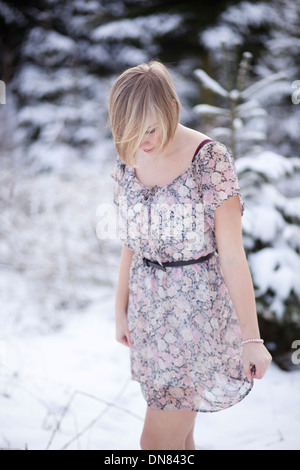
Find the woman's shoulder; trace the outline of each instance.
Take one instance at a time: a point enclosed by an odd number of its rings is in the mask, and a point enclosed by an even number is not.
[[[210,172],[223,169],[230,167],[234,167],[234,159],[232,154],[230,150],[224,143],[205,135],[199,133],[200,139],[200,143],[198,147],[194,156],[194,160],[196,164],[201,168],[201,171]]]
[[[186,144],[193,145],[198,144],[199,145],[202,141],[207,140],[212,140],[212,138],[201,132],[197,130],[190,128],[186,126],[182,126],[184,130],[184,139],[186,143]]]
[[[210,155],[214,153],[220,154],[228,152],[226,145],[210,136],[199,131],[188,127],[184,126],[185,132],[185,143],[187,148],[193,148],[200,151],[203,146],[203,151],[200,153],[207,153]],[[206,151],[208,152],[204,152],[204,148]]]
[[[195,140],[194,140],[193,144],[196,149],[196,152],[201,160],[202,163],[207,162],[212,159],[214,160],[223,159],[231,159],[232,155],[230,151],[226,145],[220,141],[199,132],[197,132],[197,136],[195,133],[194,136]],[[196,146],[198,141],[198,147]]]

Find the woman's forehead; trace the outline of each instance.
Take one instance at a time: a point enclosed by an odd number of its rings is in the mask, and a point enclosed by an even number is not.
[[[156,126],[158,124],[156,121],[154,122],[150,125],[149,126],[147,129],[148,130]]]
[[[158,125],[158,122],[156,118],[149,118],[149,120],[147,120],[147,130],[148,130]]]

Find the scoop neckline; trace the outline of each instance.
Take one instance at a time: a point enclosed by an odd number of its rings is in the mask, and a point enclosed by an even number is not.
[[[149,187],[146,186],[138,180],[135,174],[134,169],[133,167],[130,167],[131,172],[134,179],[137,183],[145,189],[150,190],[154,188],[164,189],[175,182],[186,173],[187,173],[193,164],[196,157],[199,153],[202,148],[208,143],[213,141],[213,139],[204,139],[198,146],[194,154],[193,158],[188,166],[183,172],[170,182],[162,186],[156,185]]]

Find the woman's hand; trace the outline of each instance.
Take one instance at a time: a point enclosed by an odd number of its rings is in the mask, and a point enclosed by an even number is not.
[[[250,383],[253,378],[258,379],[262,379],[267,371],[272,360],[272,357],[268,351],[262,343],[248,343],[243,345],[243,362],[244,374],[248,379]],[[252,367],[255,373],[251,372]]]
[[[132,343],[130,337],[128,325],[128,322],[127,313],[124,313],[116,315],[116,340],[122,344],[128,347],[132,347]]]

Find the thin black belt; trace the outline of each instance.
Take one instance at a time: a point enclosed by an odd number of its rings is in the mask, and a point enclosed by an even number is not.
[[[146,258],[143,258],[143,262],[144,266],[153,267],[155,267],[164,271],[166,271],[165,267],[173,267],[192,264],[201,262],[205,261],[209,259],[214,255],[215,251],[212,252],[205,256],[203,256],[197,259],[179,261],[163,262],[161,266],[158,262],[152,261]]]

